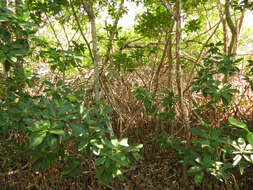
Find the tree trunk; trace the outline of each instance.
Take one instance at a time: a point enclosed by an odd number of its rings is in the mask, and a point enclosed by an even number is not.
[[[226,21],[230,29],[232,37],[231,35],[230,45],[229,43],[229,45],[227,54],[236,54],[238,45],[240,32],[242,25],[244,17],[245,11],[245,9],[243,10],[240,18],[239,19],[239,24],[237,24],[237,19],[235,23],[232,20],[230,12],[230,0],[226,0],[225,3],[225,11]],[[227,83],[228,81],[228,76],[225,76],[223,80],[224,83]]]
[[[84,9],[85,9],[88,15],[91,25],[92,42],[93,50],[92,48],[93,53],[94,69],[94,85],[95,97],[95,101],[97,101],[97,103],[100,99],[100,95],[99,93],[100,89],[99,78],[99,67],[98,56],[97,41],[96,26],[94,10],[93,11],[92,3],[88,3],[84,0],[83,1]]]
[[[172,40],[173,36],[172,34],[174,26],[174,22],[170,28],[169,32],[170,32],[169,36],[168,49],[168,54],[167,56],[169,64],[168,68],[169,68],[168,84],[168,88],[172,90],[173,90],[172,78],[173,78],[172,76],[174,68],[173,65],[173,45]]]
[[[238,45],[240,37],[240,34],[244,18],[246,10],[247,9],[244,9],[241,14],[240,18],[239,19],[236,23],[240,23],[237,25],[237,36],[233,51],[235,54],[237,51]]]
[[[233,23],[230,12],[230,0],[226,0],[225,5],[225,10],[226,20],[229,27],[231,31],[232,36],[230,42],[228,49],[228,54],[235,54],[237,49],[238,39],[239,33],[241,28],[244,15],[244,13],[245,11],[242,12],[242,16],[240,20],[240,24],[238,25]]]
[[[179,99],[180,105],[180,109],[183,120],[183,124],[185,131],[187,147],[189,145],[190,137],[190,128],[188,120],[186,108],[183,95],[182,82],[182,72],[181,53],[181,44],[180,46],[181,40],[182,31],[181,26],[181,0],[177,0],[176,3],[176,23],[177,21],[176,28],[176,77],[178,92]],[[183,176],[185,184],[185,189],[187,189],[189,184],[186,165],[185,167],[184,165],[183,172]]]
[[[222,5],[220,1],[221,0],[217,0],[217,2],[219,9],[219,15],[222,23],[223,31],[223,40],[224,44],[223,49],[224,54],[227,55],[228,49],[227,44],[228,40],[227,29],[227,25],[224,11],[223,10]]]
[[[3,60],[1,63],[3,70],[3,76],[6,77],[7,77],[8,73],[7,74],[6,68]],[[7,7],[7,1],[6,0],[2,0],[1,2],[1,6],[3,7]],[[2,30],[6,30],[6,28],[2,23],[1,28]]]
[[[97,40],[96,27],[95,16],[92,2],[87,3],[85,0],[82,0],[84,8],[87,13],[91,24],[92,42],[93,53],[94,71],[94,82],[95,100],[97,102],[99,102],[100,98],[100,92],[99,94],[100,89],[99,76],[99,62],[98,57]],[[115,136],[113,130],[111,123],[109,123],[107,124],[109,131],[110,129],[110,137]]]
[[[177,23],[176,28],[176,77],[178,92],[180,104],[181,113],[183,118],[183,125],[185,126],[186,138],[188,141],[189,139],[189,128],[186,109],[183,95],[182,78],[182,72],[181,53],[181,44],[180,46],[181,40],[181,35],[182,31],[181,26],[181,0],[177,0],[176,15],[176,19]]]

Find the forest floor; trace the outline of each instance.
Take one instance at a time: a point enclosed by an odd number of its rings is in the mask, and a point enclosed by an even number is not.
[[[98,183],[96,179],[94,170],[91,168],[91,164],[84,160],[82,167],[86,169],[77,178],[69,177],[64,180],[61,180],[60,167],[54,167],[45,172],[33,172],[32,167],[26,164],[25,158],[19,157],[10,165],[2,163],[0,163],[0,190],[24,189],[39,190],[52,189],[56,190],[59,189],[63,190],[72,189],[85,189],[98,190],[102,189],[129,190],[185,190],[183,189],[196,190],[209,189],[202,184],[201,186],[194,186],[192,178],[189,178],[189,183],[187,187],[185,187],[185,182],[183,176],[183,166],[178,161],[173,152],[168,153],[157,145],[152,142],[153,132],[151,126],[147,126],[142,129],[141,135],[136,135],[135,130],[130,130],[128,135],[130,144],[142,143],[144,145],[141,154],[143,156],[144,160],[134,163],[132,168],[125,168],[125,181],[123,182],[116,180],[112,182],[110,187],[105,187]],[[210,179],[215,184],[211,189],[229,190],[252,190],[253,184],[253,166],[245,170],[244,176],[240,176],[239,171],[232,171],[235,177],[231,182],[227,182],[227,185],[218,182],[211,178]]]

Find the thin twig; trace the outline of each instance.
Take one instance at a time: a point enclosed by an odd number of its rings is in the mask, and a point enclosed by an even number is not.
[[[72,9],[72,12],[75,18],[75,20],[77,24],[78,28],[80,31],[81,35],[83,38],[88,48],[90,56],[91,56],[93,62],[94,64],[94,60],[93,53],[92,53],[90,45],[83,32],[82,29],[79,18],[78,17],[76,13],[73,5],[72,0],[70,0],[70,4]]]

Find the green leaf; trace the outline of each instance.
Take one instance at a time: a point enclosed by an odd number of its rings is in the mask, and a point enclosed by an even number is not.
[[[12,56],[11,58],[10,56],[10,60],[13,62],[17,62],[17,57]]]
[[[52,101],[51,103],[47,105],[47,108],[50,119],[52,117],[56,117],[56,107],[54,103]]]
[[[63,85],[63,80],[59,80],[56,84],[57,87],[59,87]]]
[[[202,130],[197,128],[192,128],[190,129],[193,134],[203,137],[208,138],[208,134]]]
[[[116,176],[121,180],[119,181],[124,181],[123,171],[122,173],[121,169],[117,169]]]
[[[194,178],[194,182],[197,184],[201,182],[204,176],[204,172],[202,171],[198,173],[197,173]]]
[[[31,141],[29,145],[30,149],[31,148],[35,147],[42,143],[45,137],[46,137],[46,133],[42,133],[44,134],[38,134],[34,135],[31,139]]]
[[[233,117],[229,117],[228,119],[230,123],[231,124],[237,127],[244,129],[248,131],[247,125],[239,121],[238,121],[234,118]]]
[[[243,175],[245,169],[247,168],[246,165],[240,165],[239,167],[240,175]]]
[[[114,146],[118,146],[113,143],[115,139],[112,139],[110,142],[109,140],[105,138],[105,139],[102,140],[103,143],[108,147],[112,149],[116,147]],[[116,138],[116,140],[117,140],[117,139]]]
[[[252,132],[248,132],[247,137],[247,139],[252,146],[253,146],[253,133]]]
[[[73,95],[69,95],[68,97],[69,101],[74,102],[78,101],[77,100],[77,98]]]
[[[105,168],[105,166],[101,166],[103,167],[100,167],[96,173],[96,176],[99,180],[101,178],[104,172]]]
[[[49,131],[50,133],[55,134],[60,136],[64,136],[62,137],[66,136],[66,132],[64,130],[60,129],[53,129]]]
[[[6,22],[10,20],[8,18],[4,16],[0,16],[0,22]]]
[[[121,154],[115,154],[117,155],[109,156],[111,160],[115,161],[116,162],[122,166],[128,166],[128,162],[127,161],[125,155]]]
[[[84,125],[83,124],[75,123],[70,123],[70,125],[73,131],[76,135],[85,135]]]
[[[11,34],[5,30],[1,29],[0,32],[0,38],[3,40],[1,41],[8,42],[11,38]]]
[[[42,127],[41,123],[39,121],[35,121],[30,119],[26,119],[25,122],[27,122],[28,126],[29,124],[28,130],[32,131],[33,132],[40,131]]]
[[[111,168],[114,164],[113,160],[111,159],[106,159],[105,162],[105,164],[104,164],[107,169],[111,169]]]
[[[233,96],[230,94],[226,93],[222,93],[222,100],[225,105],[228,105],[231,101]]]
[[[138,152],[134,152],[132,153],[136,161],[143,160],[143,158]]]
[[[59,142],[58,137],[57,137],[54,135],[50,134],[46,136],[48,137],[46,138],[48,146],[53,149],[57,149],[56,148]]]
[[[138,150],[142,148],[143,146],[143,144],[139,144],[139,145],[134,146],[136,150]]]
[[[111,108],[106,108],[102,111],[102,115],[105,115],[110,113],[114,110]]]
[[[107,167],[103,166],[101,167],[100,167],[96,173],[96,177],[105,185],[109,185],[110,182],[112,178],[112,173],[110,169],[111,168],[105,168]]]
[[[30,22],[22,22],[18,24],[20,24],[20,26],[23,26],[29,28],[35,28],[39,26],[35,24]]]
[[[97,166],[105,163],[106,159],[105,157],[101,157],[97,159],[96,160],[94,164],[96,165],[94,166]]]
[[[203,163],[205,166],[210,165],[211,161],[212,163],[211,156],[212,155],[206,154],[203,159]]]
[[[44,158],[43,159],[41,165],[41,167],[43,171],[47,170],[50,166],[50,160],[46,157]]]
[[[192,166],[188,171],[189,174],[193,174],[197,173],[201,171],[201,167],[199,166]]]
[[[23,56],[27,54],[29,50],[30,49],[24,48],[22,49],[15,50],[15,51],[14,55],[17,56]]]

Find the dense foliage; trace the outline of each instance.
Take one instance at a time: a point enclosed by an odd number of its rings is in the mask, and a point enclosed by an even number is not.
[[[128,1],[120,0],[111,1],[95,0],[41,0],[9,1],[0,1],[0,159],[1,171],[5,177],[15,164],[20,163],[33,169],[30,173],[45,173],[57,167],[63,181],[72,177],[82,176],[86,169],[94,171],[98,186],[93,188],[102,188],[101,184],[110,188],[117,182],[114,178],[118,178],[122,184],[127,184],[124,180],[124,172],[145,164],[147,156],[145,146],[151,143],[153,147],[159,146],[159,153],[175,156],[177,161],[182,166],[184,184],[179,187],[184,190],[192,183],[201,188],[218,189],[217,181],[227,189],[231,189],[229,185],[233,183],[235,189],[239,189],[235,170],[244,175],[247,168],[252,169],[253,159],[253,134],[251,121],[253,121],[253,64],[251,52],[241,55],[237,52],[246,51],[242,44],[246,43],[242,33],[249,35],[243,28],[243,21],[246,11],[251,11],[253,4],[248,1],[164,0],[157,1],[149,0]],[[131,10],[131,6],[143,8],[141,12],[137,14],[135,24],[128,30],[120,22]],[[149,127],[148,140],[145,140],[145,126]],[[8,189],[12,186],[6,183],[4,188]],[[84,167],[84,161],[88,166]]]

